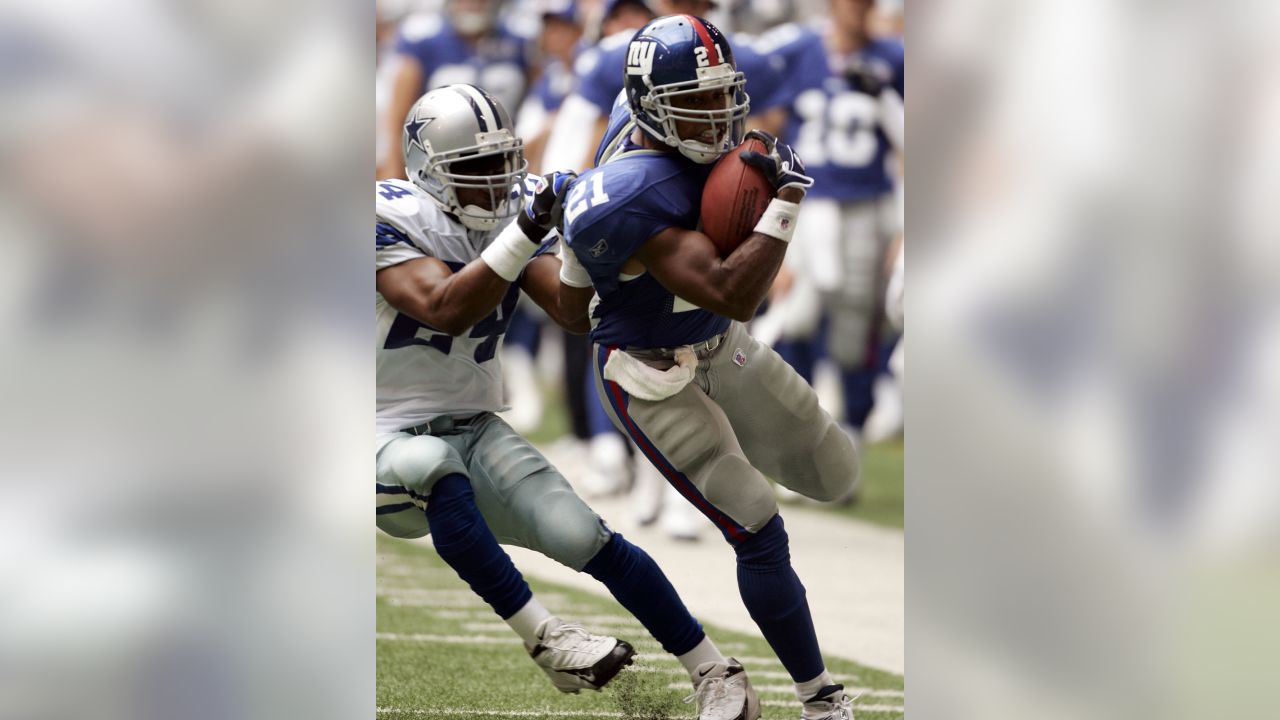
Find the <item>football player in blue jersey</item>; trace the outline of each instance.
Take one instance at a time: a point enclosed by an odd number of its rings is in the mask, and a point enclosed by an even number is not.
[[[903,152],[904,52],[901,41],[875,38],[867,32],[874,0],[830,0],[831,17],[815,29],[792,26],[777,29],[763,38],[773,51],[788,57],[790,74],[771,103],[778,107],[763,126],[776,129],[802,154],[816,182],[802,212],[795,250],[787,259],[795,280],[779,311],[800,309],[799,317],[788,317],[779,349],[806,376],[812,375],[812,335],[794,332],[799,328],[817,331],[816,313],[823,309],[828,317],[827,351],[841,369],[846,421],[857,436],[873,407],[873,384],[881,364],[886,250],[901,230],[901,207],[895,192],[895,170]]]
[[[580,55],[574,66],[575,80],[573,93],[566,102],[566,111],[553,137],[554,157],[559,165],[576,168],[587,168],[606,130],[614,100],[623,89],[623,71],[628,43],[635,30],[654,17],[653,7],[661,15],[687,14],[703,18],[717,4],[710,0],[612,0],[606,5],[607,17],[615,23],[608,28],[613,32],[604,36],[598,44]],[[758,109],[764,109],[766,100],[774,96],[777,85],[783,77],[783,67],[766,54],[756,52],[752,45],[735,41],[737,65],[747,78],[747,93],[760,101]]]
[[[422,13],[410,16],[401,25],[396,44],[389,99],[384,114],[378,121],[383,124],[386,138],[398,136],[407,113],[416,100],[427,90],[453,83],[466,83],[482,87],[506,107],[517,108],[527,88],[530,71],[531,41],[498,24],[499,0],[446,0],[444,14]],[[378,160],[377,177],[405,179],[403,163],[396,143],[388,142]]]
[[[858,457],[850,439],[820,406],[810,386],[774,352],[750,337],[742,323],[752,318],[774,279],[795,229],[799,204],[813,182],[793,148],[764,133],[754,134],[766,144],[766,153],[744,152],[742,157],[762,170],[777,192],[751,235],[724,259],[709,238],[697,230],[703,185],[715,161],[741,141],[748,104],[743,74],[735,68],[733,47],[719,30],[699,17],[679,15],[652,20],[628,45],[625,69],[626,104],[611,121],[599,165],[578,178],[564,202],[565,233],[572,250],[562,267],[562,283],[595,288],[592,317],[597,386],[614,422],[679,492],[713,522],[736,551],[739,591],[748,611],[794,681],[805,720],[850,720],[853,701],[825,668],[803,586],[791,566],[788,537],[767,476],[808,497],[829,501],[847,492],[856,480]]]
[[[601,688],[632,658],[633,648],[615,638],[590,634],[579,625],[561,621],[540,605],[498,541],[533,549],[600,581],[689,672],[703,720],[741,717],[741,708],[759,705],[740,665],[721,654],[683,604],[668,580],[649,555],[606,527],[542,455],[494,414],[503,406],[498,356],[510,313],[522,288],[564,328],[584,332],[590,293],[560,282],[561,267],[544,242],[558,223],[571,174],[555,173],[527,182],[521,144],[501,103],[474,85],[453,84],[425,94],[412,108],[403,127],[403,160],[413,181],[385,180],[376,184],[377,413],[376,487],[378,528],[398,537],[430,536],[442,559],[520,635],[533,658],[562,692]]]
[[[580,17],[580,9],[576,0],[541,0],[542,31],[539,37],[539,48],[544,58],[541,71],[520,107],[516,121],[518,134],[526,139],[525,149],[531,172],[540,172],[542,153],[560,107],[573,88],[574,81],[572,69],[575,54],[579,48],[584,29]]]

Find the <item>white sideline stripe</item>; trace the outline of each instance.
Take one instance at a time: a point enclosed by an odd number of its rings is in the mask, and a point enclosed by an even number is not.
[[[619,712],[562,710],[487,710],[452,708],[408,709],[378,707],[377,713],[396,713],[427,717],[436,717],[444,715],[474,717],[478,716],[495,717],[545,717],[600,718],[620,718],[624,715]],[[854,705],[863,712],[904,712],[903,706],[883,705]],[[790,708],[796,705],[795,701],[779,701],[765,700],[760,703],[765,706]]]
[[[854,707],[855,709],[866,712],[904,712],[904,707],[896,705],[872,705],[860,704],[855,702]],[[779,707],[792,708],[798,706],[798,702],[794,699],[790,701],[768,700],[762,700],[760,705],[772,707]]]
[[[631,672],[666,674],[684,678],[688,678],[688,672],[682,667],[660,667],[652,665],[645,665],[635,664],[626,669]],[[753,681],[758,679],[775,680],[791,680],[790,675],[784,671],[762,671],[751,670],[748,674]],[[896,691],[884,691],[888,692],[898,692]]]
[[[880,690],[871,688],[851,687],[846,687],[845,692],[855,696],[868,696],[881,697],[904,698],[904,691],[892,690]],[[782,695],[795,698],[795,685],[760,685],[753,683],[752,687],[760,694]],[[686,689],[688,684],[674,682],[667,685],[667,689],[674,690]]]
[[[443,715],[449,715],[473,717],[477,716],[500,717],[565,717],[588,718],[620,718],[624,715],[619,712],[595,711],[555,710],[513,710],[507,711],[452,708],[406,709],[377,707],[377,713],[400,713],[434,718]]]
[[[745,666],[749,675],[754,677],[757,672],[756,668],[781,668],[780,663],[774,658],[740,655],[732,656]],[[671,656],[665,653],[637,653],[636,659],[651,662],[659,662],[665,660],[675,660]],[[845,678],[856,678],[855,674],[841,674]]]
[[[520,640],[516,635],[504,636],[447,635],[423,634],[414,633],[410,634],[383,632],[378,632],[374,637],[379,640],[435,643],[448,644],[520,644]]]
[[[623,635],[630,633],[634,634],[645,632],[644,628],[634,623],[614,622],[612,623],[593,623],[586,625],[588,631],[597,634],[606,631],[610,634]],[[497,632],[509,630],[509,626],[505,622],[499,622],[483,621],[462,622],[461,629],[472,632]],[[630,642],[635,642],[630,639],[623,637]]]
[[[863,687],[853,687],[845,686],[845,692],[853,696],[867,696],[893,698],[905,698],[904,692],[899,690],[885,689],[878,689]],[[794,697],[796,692],[794,684],[780,685],[758,685],[753,683],[753,687],[760,693],[781,694]]]

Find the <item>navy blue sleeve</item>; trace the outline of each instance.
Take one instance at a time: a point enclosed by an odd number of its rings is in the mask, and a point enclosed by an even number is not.
[[[677,222],[673,213],[663,208],[661,198],[657,193],[646,191],[643,175],[612,164],[589,172],[576,181],[566,200],[566,235],[571,249],[589,273],[598,291],[604,294],[616,288],[618,275],[625,264],[649,238]]]
[[[433,60],[431,51],[434,35],[426,37],[409,37],[402,32],[397,35],[395,50],[397,54],[405,55],[413,58],[423,67],[424,76],[429,76],[435,64]]]
[[[738,70],[745,74],[745,88],[750,100],[752,114],[762,112],[779,104],[776,100],[785,71],[786,60],[780,55],[757,52],[750,44],[743,42],[735,46],[735,59]]]
[[[771,107],[792,105],[798,96],[808,89],[819,88],[830,75],[825,48],[821,42],[807,42],[812,36],[806,35],[795,42],[777,50],[787,61],[786,70],[778,82],[778,89],[768,101]]]
[[[579,78],[575,89],[578,94],[597,107],[604,116],[609,115],[614,100],[623,87],[626,44],[606,51],[600,51],[594,64],[586,74]]]

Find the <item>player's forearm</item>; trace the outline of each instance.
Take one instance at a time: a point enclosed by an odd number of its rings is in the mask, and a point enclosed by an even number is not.
[[[532,300],[558,325],[570,333],[581,334],[588,332],[590,328],[588,313],[590,301],[595,292],[591,286],[579,287],[567,285],[561,281],[561,261],[555,256],[544,254],[530,262],[521,280],[521,287]]]
[[[715,283],[721,290],[723,308],[718,311],[741,322],[749,321],[765,298],[778,272],[785,254],[787,245],[780,240],[763,234],[754,233],[717,267]]]
[[[593,287],[575,288],[560,282],[557,297],[557,311],[554,319],[560,327],[573,334],[585,334],[591,330],[589,313],[590,302],[595,293]]]
[[[398,309],[439,330],[453,336],[461,335],[492,312],[501,302],[510,284],[498,275],[481,260],[475,260],[444,280],[433,285],[430,289],[391,303]]]

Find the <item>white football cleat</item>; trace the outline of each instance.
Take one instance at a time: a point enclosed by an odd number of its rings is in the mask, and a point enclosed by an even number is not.
[[[733,658],[728,658],[726,663],[704,663],[697,668],[696,674],[700,678],[695,684],[695,691],[684,699],[686,703],[697,701],[698,720],[759,720],[761,713],[760,702],[741,664]]]
[[[587,497],[596,498],[617,495],[625,490],[630,480],[630,459],[627,453],[626,440],[620,435],[612,431],[594,435],[589,442],[587,471],[582,478],[583,491]]]
[[[637,458],[635,465],[635,480],[629,498],[633,515],[637,523],[642,526],[652,525],[662,514],[664,507],[664,497],[670,485],[660,473],[647,459]]]
[[[843,686],[838,684],[825,687],[811,699],[803,703],[801,720],[854,720],[853,709],[854,698],[845,693]]]
[[[664,500],[660,518],[661,529],[673,540],[688,542],[696,542],[699,538],[700,531],[707,522],[704,516],[670,484],[666,484],[664,491]]]
[[[537,629],[538,643],[527,651],[548,676],[556,688],[562,692],[575,694],[584,689],[599,691],[619,673],[622,668],[632,663],[635,650],[629,643],[610,636],[594,635],[578,624],[562,622],[555,618],[547,618]]]

